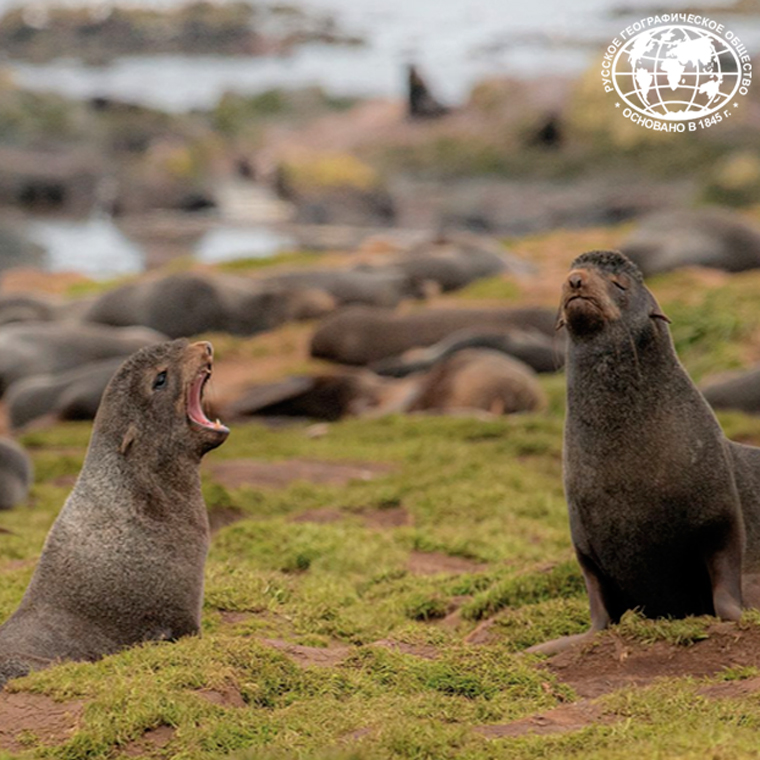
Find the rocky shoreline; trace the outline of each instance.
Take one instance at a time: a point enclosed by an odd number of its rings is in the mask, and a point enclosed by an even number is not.
[[[344,45],[360,45],[364,40],[342,31],[332,15],[311,13],[290,5],[254,5],[242,2],[221,5],[208,2],[196,2],[171,9],[123,8],[106,5],[89,7],[56,7],[32,6],[10,10],[0,21],[0,47],[7,58],[36,63],[44,63],[62,57],[79,59],[90,65],[103,65],[121,56],[164,54],[242,56],[285,55],[299,45],[313,42]]]

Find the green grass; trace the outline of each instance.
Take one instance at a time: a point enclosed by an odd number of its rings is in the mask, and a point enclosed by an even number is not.
[[[384,760],[534,758],[756,758],[760,703],[755,696],[708,700],[699,690],[707,683],[756,678],[757,668],[731,664],[712,679],[668,678],[646,687],[617,691],[601,699],[602,721],[564,734],[487,739],[476,727],[504,723],[562,706],[577,696],[523,649],[548,639],[584,631],[589,623],[586,595],[570,542],[561,476],[561,440],[565,385],[561,375],[540,378],[550,401],[546,412],[494,420],[433,417],[397,417],[336,423],[322,437],[310,438],[304,425],[273,430],[255,424],[235,426],[228,441],[207,459],[367,461],[388,463],[387,473],[341,486],[298,482],[282,489],[230,488],[205,469],[201,483],[210,510],[235,510],[244,518],[215,534],[207,564],[202,636],[173,643],[149,643],[92,664],[68,663],[11,683],[7,688],[85,702],[78,730],[49,744],[32,732],[23,737],[28,748],[0,758],[49,758],[57,760],[112,760],[150,729],[169,725],[174,731],[166,748],[145,749],[145,756],[200,759],[228,756],[242,760],[290,758]],[[674,340],[687,367],[695,376],[752,363],[760,324],[760,278],[755,273],[704,281],[687,272],[655,278],[651,286],[673,323]],[[22,439],[35,459],[36,477],[29,505],[0,514],[0,620],[10,614],[24,592],[48,530],[81,467],[90,432],[89,423],[70,423],[27,433]],[[688,648],[710,635],[710,618],[650,622],[631,612],[613,632],[639,648],[657,642]],[[760,444],[760,420],[731,412],[719,416],[729,436]],[[329,665],[305,667],[269,640],[340,653]],[[520,301],[520,292],[506,281],[488,280],[460,295]],[[461,569],[423,575],[411,571],[420,553],[449,556]],[[381,529],[367,518],[389,508],[406,510],[407,524]],[[225,338],[220,353],[256,359],[254,343]],[[241,706],[208,701],[207,691],[238,694]],[[321,510],[339,518],[328,522],[296,521],[300,514]],[[487,624],[485,643],[468,644],[465,637]],[[748,613],[739,627],[758,626],[760,615]]]

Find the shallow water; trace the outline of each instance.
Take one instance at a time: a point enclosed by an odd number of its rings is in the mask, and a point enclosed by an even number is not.
[[[224,91],[254,93],[275,87],[319,86],[340,95],[400,97],[405,92],[404,65],[412,60],[419,64],[434,92],[451,105],[463,102],[474,83],[488,76],[510,75],[528,78],[577,75],[589,66],[619,30],[648,13],[657,0],[535,0],[531,4],[488,0],[304,0],[299,4],[308,9],[334,12],[344,31],[363,36],[368,43],[360,48],[306,44],[287,57],[233,58],[166,56],[123,58],[103,67],[87,67],[71,59],[38,66],[12,62],[5,63],[20,85],[82,98],[102,95],[178,112],[213,106]],[[29,224],[30,236],[48,249],[51,270],[76,269],[96,278],[142,271],[145,260],[144,251],[106,218],[96,216],[84,221],[40,221]],[[211,230],[198,242],[194,254],[202,261],[215,262],[247,256],[268,256],[290,247],[291,241],[265,228],[228,226]],[[754,54],[760,49],[760,18],[712,15],[735,30]],[[37,0],[36,4],[103,5],[102,0]],[[146,0],[122,5],[174,6],[182,0]],[[693,0],[668,0],[667,11],[694,5]],[[30,6],[29,0],[0,0],[0,12],[23,2]],[[623,3],[632,13],[621,18],[610,11]]]
[[[284,235],[262,227],[229,226],[212,229],[203,235],[194,248],[194,256],[196,260],[210,264],[244,258],[265,258],[293,247],[293,240]]]
[[[104,279],[143,272],[147,258],[142,247],[123,233],[108,216],[95,215],[85,220],[47,218],[28,222],[26,231],[29,238],[46,249],[46,268],[50,271],[76,271],[94,279]],[[265,258],[292,248],[295,242],[289,237],[264,227],[237,225],[216,227],[206,232],[188,252],[198,261],[211,264],[243,258]]]
[[[30,222],[27,228],[28,237],[47,250],[47,268],[51,271],[76,271],[96,279],[138,273],[144,269],[145,259],[142,249],[122,233],[108,217],[95,215],[85,220],[58,220],[48,219]]]
[[[454,105],[463,101],[474,83],[488,76],[510,75],[529,78],[559,74],[565,76],[576,75],[589,66],[619,30],[645,14],[655,0],[535,0],[531,3],[509,3],[492,0],[360,0],[305,0],[300,5],[319,11],[333,11],[344,30],[363,36],[368,44],[357,48],[315,44],[303,46],[287,57],[233,58],[166,56],[123,58],[103,67],[86,67],[75,61],[60,61],[40,66],[17,63],[8,64],[18,82],[28,87],[83,98],[102,95],[176,111],[211,107],[225,91],[255,93],[274,87],[299,87],[317,84],[339,95],[396,97],[404,94],[403,65],[415,60],[442,99]],[[760,19],[736,16],[731,23],[752,51],[760,50]],[[634,11],[622,19],[609,12],[622,3]],[[668,0],[668,11],[695,4],[689,0]],[[150,0],[149,6],[177,4],[178,0]],[[0,11],[21,1],[0,0]],[[69,0],[68,4],[80,4],[88,0]]]

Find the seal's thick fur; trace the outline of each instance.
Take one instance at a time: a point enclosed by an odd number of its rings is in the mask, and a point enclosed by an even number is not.
[[[589,593],[593,632],[619,620],[624,611],[637,608],[649,617],[713,614],[728,620],[738,619],[743,605],[757,605],[750,583],[760,564],[760,449],[728,441],[709,407],[676,356],[666,319],[635,265],[621,254],[606,251],[586,253],[575,260],[563,287],[559,322],[567,327],[567,412],[564,443],[564,478],[573,541]],[[533,651],[554,652],[585,638],[587,634],[542,644]]]
[[[49,533],[38,565],[17,611],[0,629],[0,682],[61,659],[91,660],[144,640],[173,639],[199,631],[203,586],[203,572],[209,537],[207,513],[200,489],[198,466],[203,455],[224,441],[229,431],[219,423],[211,423],[200,409],[202,387],[211,371],[211,345],[180,340],[148,347],[131,356],[114,375],[106,390],[96,418],[86,460],[72,492]]]

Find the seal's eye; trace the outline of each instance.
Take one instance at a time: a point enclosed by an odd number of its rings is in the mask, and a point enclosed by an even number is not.
[[[166,385],[167,377],[167,372],[162,370],[155,378],[152,386],[154,390],[160,389]]]
[[[611,277],[611,281],[619,290],[626,291],[628,288],[628,282],[627,278],[619,277]]]

